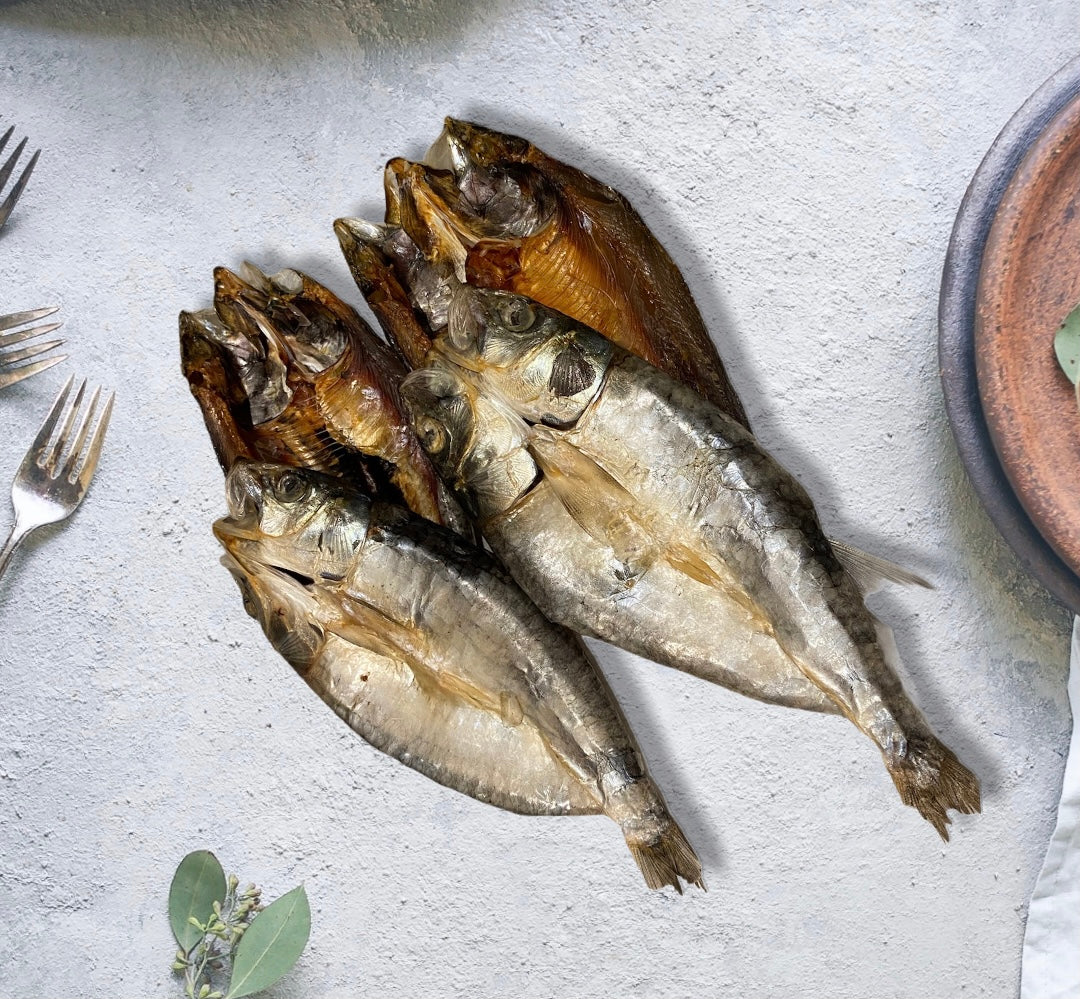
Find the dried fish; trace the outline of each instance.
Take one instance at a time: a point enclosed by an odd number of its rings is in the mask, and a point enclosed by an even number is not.
[[[948,810],[979,811],[978,781],[937,738],[902,688],[891,633],[867,611],[855,574],[906,578],[887,563],[828,542],[806,491],[744,428],[701,396],[579,323],[522,296],[460,286],[453,300],[448,329],[431,352],[433,372],[410,375],[402,389],[419,437],[452,482],[471,489],[485,454],[514,475],[487,475],[484,495],[473,494],[487,540],[550,619],[761,699],[843,714],[876,743],[904,803],[912,805],[947,839]],[[532,481],[521,451],[534,463]]]
[[[468,122],[446,118],[444,130],[427,155],[428,167],[399,165],[398,174],[407,176],[399,223],[431,259],[435,241],[457,265],[459,280],[485,288],[517,292],[579,320],[702,394],[739,423],[748,427],[747,416],[679,269],[626,199],[611,187],[543,152],[527,140]]]
[[[702,882],[700,864],[649,775],[639,749],[599,669],[575,635],[548,622],[489,556],[452,533],[399,508],[373,502],[343,481],[306,470],[240,461],[227,476],[229,515],[213,528],[228,553],[223,560],[240,585],[248,612],[257,619],[271,642],[321,698],[369,743],[442,784],[510,811],[541,815],[606,814],[618,823],[649,887]]]
[[[408,425],[397,393],[407,365],[397,352],[377,337],[352,308],[312,278],[291,269],[269,277],[252,265],[245,265],[243,277],[221,267],[215,271],[215,311],[180,315],[183,369],[201,405],[224,468],[228,468],[237,456],[266,459],[327,472],[360,482],[381,498],[399,500],[421,516],[465,532],[472,530],[455,500],[449,495]]]

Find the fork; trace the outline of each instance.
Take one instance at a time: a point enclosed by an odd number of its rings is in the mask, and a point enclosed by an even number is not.
[[[85,496],[99,459],[114,401],[114,393],[109,394],[91,435],[90,427],[101,393],[100,387],[94,390],[87,406],[83,407],[86,382],[82,379],[71,403],[66,404],[74,381],[73,375],[65,384],[17,472],[12,489],[12,500],[15,510],[15,524],[0,554],[0,577],[14,552],[29,533],[39,527],[62,521],[71,515]],[[72,433],[80,409],[82,416],[72,444]],[[62,418],[63,424],[54,437],[54,431]]]
[[[32,156],[6,197],[0,205],[0,229],[5,224],[23,191],[37,162],[41,150],[37,149]],[[0,192],[11,175],[19,158],[28,142],[24,137],[0,169]],[[10,126],[0,139],[0,153],[5,148],[14,131],[14,126]]]
[[[0,316],[0,390],[54,365],[65,359],[67,355],[56,355],[28,364],[20,364],[60,345],[65,341],[59,339],[30,345],[14,351],[2,352],[7,348],[36,337],[44,336],[63,325],[59,322],[50,323],[27,329],[5,332],[56,313],[58,306]]]

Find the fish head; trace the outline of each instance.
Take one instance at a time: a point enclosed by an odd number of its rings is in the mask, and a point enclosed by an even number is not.
[[[454,486],[464,485],[464,462],[470,448],[476,426],[474,403],[475,393],[467,382],[448,365],[437,363],[410,373],[401,384],[401,395],[414,432],[444,481]]]
[[[557,189],[550,179],[531,161],[533,148],[526,140],[471,123],[447,117],[442,132],[425,157],[426,165],[451,174],[453,185],[440,192],[446,208],[486,237],[506,240],[527,238],[541,233],[556,216],[558,205]],[[439,187],[440,178],[433,178],[435,187]]]
[[[261,434],[252,426],[246,385],[252,382],[253,373],[261,369],[254,355],[255,349],[243,336],[235,334],[222,323],[212,309],[197,312],[182,312],[179,316],[181,369],[200,408],[221,466],[226,472],[238,458],[257,458],[261,452]]]
[[[319,599],[320,593],[346,578],[369,525],[370,500],[343,480],[307,469],[271,463],[240,460],[231,468],[226,480],[226,495],[230,514],[214,523],[213,531],[232,561],[257,581],[256,592],[271,593],[312,614],[315,605],[308,598]]]
[[[341,218],[334,222],[335,232],[350,269],[362,292],[377,315],[383,302],[396,296],[397,290],[408,299],[409,306],[423,317],[427,331],[437,332],[445,327],[451,290],[456,281],[453,262],[448,255],[438,254],[430,260],[401,225],[386,225],[353,218]],[[417,331],[406,335],[400,349],[412,362],[430,346],[430,338],[425,344],[423,333]]]
[[[415,432],[445,482],[464,496],[471,514],[484,518],[503,511],[534,484],[539,472],[527,446],[532,432],[528,424],[500,399],[480,391],[464,370],[457,369],[436,354],[429,367],[412,372],[403,383],[402,393]]]
[[[215,311],[225,325],[243,335],[261,355],[272,358],[284,369],[286,386],[299,380],[310,380],[337,363],[350,345],[349,307],[316,282],[291,268],[268,276],[252,264],[246,263],[241,268],[242,276],[222,267],[215,269]]]
[[[436,349],[453,362],[473,373],[487,391],[505,401],[517,415],[531,422],[564,427],[576,421],[600,389],[614,350],[612,343],[596,331],[521,295],[460,285],[451,303],[447,330],[436,342]]]
[[[325,643],[325,633],[319,621],[319,598],[289,576],[256,562],[242,561],[226,551],[220,561],[229,571],[241,591],[245,611],[258,622],[274,648],[301,674],[305,673],[316,661]]]

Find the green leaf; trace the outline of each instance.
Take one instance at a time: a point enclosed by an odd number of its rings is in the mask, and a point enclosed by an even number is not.
[[[213,903],[224,901],[226,893],[225,875],[216,857],[207,850],[191,852],[180,863],[173,878],[170,889],[168,907],[170,923],[175,937],[184,953],[189,953],[203,937],[203,933],[189,921],[193,918],[204,925],[213,913]]]
[[[304,887],[301,885],[276,900],[259,913],[241,938],[235,953],[229,990],[225,999],[237,999],[270,987],[289,971],[297,961],[308,941],[310,930],[310,908]]]
[[[1076,385],[1080,379],[1080,306],[1076,306],[1069,314],[1055,335],[1054,347],[1058,362],[1071,382]]]

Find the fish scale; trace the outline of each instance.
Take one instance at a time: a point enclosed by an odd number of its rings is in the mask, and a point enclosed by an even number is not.
[[[542,477],[524,493],[484,498],[489,512],[481,525],[490,545],[551,620],[763,700],[843,714],[876,743],[904,803],[913,805],[947,839],[948,810],[979,811],[978,781],[937,738],[905,692],[880,637],[883,627],[865,607],[862,591],[840,560],[851,552],[826,540],[805,489],[765,451],[743,426],[691,389],[622,348],[599,349],[595,331],[556,311],[515,295],[461,286],[452,301],[447,333],[437,340],[428,362],[469,386],[464,399],[496,398],[534,428],[519,445],[537,458]],[[586,392],[558,399],[557,378],[544,383],[538,372],[557,372],[560,358],[573,349],[596,367]],[[412,375],[402,390],[415,419],[444,420],[454,415],[429,393],[417,392]],[[634,551],[662,553],[625,580],[613,568]],[[449,468],[448,455],[430,452],[441,473],[469,485],[468,456]],[[470,450],[483,446],[484,425],[474,419],[471,426],[448,427],[445,436],[468,439]],[[863,570],[876,560],[856,552]],[[633,583],[633,599],[619,598]]]
[[[307,470],[240,460],[227,475],[230,516],[215,523],[215,533],[227,551],[225,562],[245,594],[245,605],[278,650],[328,705],[368,742],[437,781],[480,800],[523,814],[606,814],[618,823],[649,887],[701,882],[701,866],[647,771],[640,750],[601,671],[576,635],[548,621],[491,557],[453,533],[403,509],[373,502],[348,483]]]

